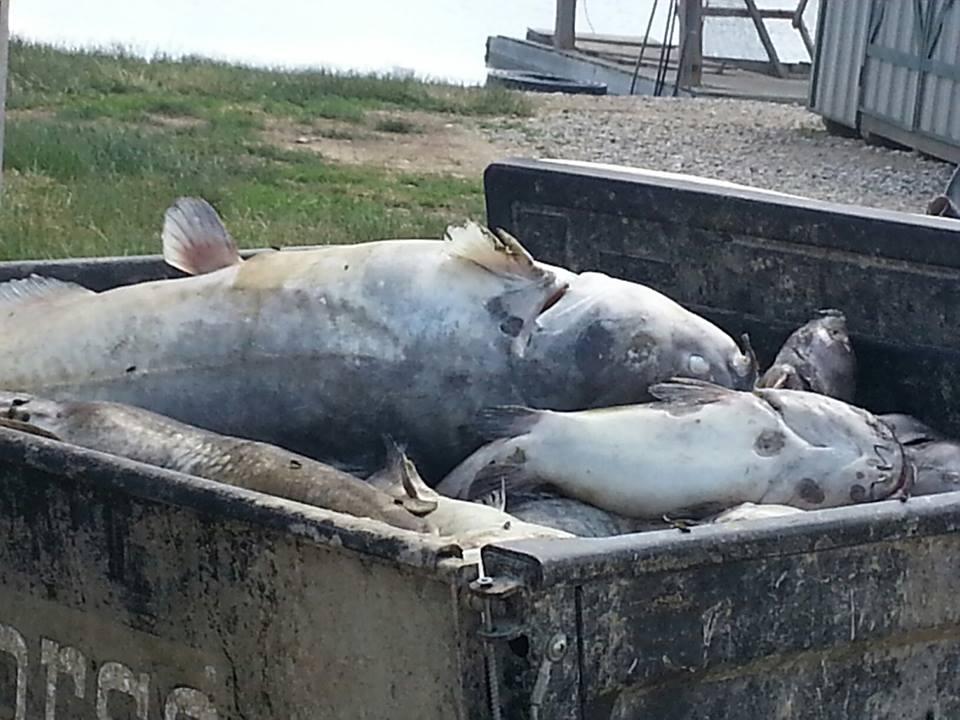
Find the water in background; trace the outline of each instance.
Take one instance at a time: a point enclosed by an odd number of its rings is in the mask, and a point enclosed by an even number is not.
[[[258,65],[406,72],[468,84],[483,83],[486,73],[484,61],[486,36],[499,34],[523,38],[528,27],[548,29],[554,24],[555,0],[231,0],[123,0],[13,0],[10,10],[11,33],[24,38],[70,46],[108,46],[116,43],[145,56],[160,52],[171,55],[193,54]],[[579,0],[577,28],[579,32],[642,36],[655,0]],[[749,20],[713,19],[705,24],[704,53],[738,57],[766,58]],[[783,61],[809,60],[800,38],[787,21],[767,21]],[[668,0],[659,0],[652,37],[662,39],[666,23]],[[761,7],[795,7],[795,0],[760,0]],[[817,0],[811,0],[806,16],[811,32],[815,29]],[[709,0],[716,5],[742,5],[742,0]]]

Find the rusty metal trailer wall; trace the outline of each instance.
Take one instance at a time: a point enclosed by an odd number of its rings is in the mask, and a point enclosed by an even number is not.
[[[540,718],[603,720],[650,717],[668,720],[771,718],[953,720],[960,716],[960,615],[956,566],[960,551],[960,493],[815,512],[753,524],[749,530],[707,527],[607,539],[486,549],[484,566],[504,584],[511,578],[529,588],[522,641],[502,650],[508,661],[524,650],[528,668],[508,690],[514,709],[535,707]],[[879,411],[901,409],[960,433],[960,315],[960,237],[956,221],[837,205],[665,174],[564,162],[518,160],[494,164],[485,173],[489,225],[513,232],[538,259],[580,271],[597,270],[654,286],[715,320],[732,333],[749,331],[766,363],[787,334],[821,306],[845,310],[862,370],[858,402]],[[516,627],[513,614],[505,610],[504,626]]]
[[[960,162],[960,4],[953,0],[926,0],[887,2],[872,0],[823,0],[818,31],[818,43],[811,83],[810,107],[826,119],[855,130],[867,137],[878,136],[953,162]]]
[[[461,611],[460,589],[468,578],[431,543],[361,520],[78,449],[71,451],[58,443],[0,430],[0,679],[0,718],[48,718],[247,720],[287,719],[481,718],[486,707],[486,693],[476,641],[477,613]]]

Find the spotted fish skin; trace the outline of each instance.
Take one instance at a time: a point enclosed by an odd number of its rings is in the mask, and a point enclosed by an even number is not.
[[[568,413],[516,407],[495,408],[482,415],[478,424],[492,440],[445,477],[438,490],[467,499],[504,483],[508,493],[547,483],[561,494],[628,517],[658,518],[665,514],[681,517],[705,517],[744,502],[782,504],[809,510],[883,499],[901,490],[909,480],[901,448],[889,427],[864,410],[821,394],[792,390],[737,391],[698,381],[678,379],[651,387],[658,402]]]

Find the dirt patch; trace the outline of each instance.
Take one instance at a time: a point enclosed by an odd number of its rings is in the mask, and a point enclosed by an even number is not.
[[[152,124],[173,129],[177,129],[197,127],[206,123],[207,121],[200,118],[181,116],[171,116],[154,113],[148,113],[147,118]]]
[[[475,119],[421,112],[377,111],[368,113],[362,124],[333,120],[318,119],[309,125],[275,120],[269,122],[263,136],[267,141],[287,149],[310,150],[339,163],[378,166],[402,171],[443,173],[461,177],[477,178],[489,164],[509,154],[508,146],[499,144],[485,136],[479,129],[479,121]],[[496,119],[484,119],[485,124],[497,123]]]
[[[30,108],[26,109],[11,109],[6,112],[6,118],[13,120],[46,120],[54,118],[57,114],[52,110],[41,108]]]

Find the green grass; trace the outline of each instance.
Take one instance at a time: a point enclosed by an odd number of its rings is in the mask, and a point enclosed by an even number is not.
[[[164,209],[179,195],[200,195],[215,204],[238,241],[245,247],[363,241],[386,237],[439,237],[447,224],[483,214],[481,178],[466,180],[438,175],[397,173],[375,166],[342,166],[326,160],[310,149],[287,149],[271,144],[263,128],[277,121],[292,123],[328,118],[391,132],[416,132],[420,129],[402,118],[372,119],[365,114],[372,110],[418,110],[465,115],[522,116],[530,111],[523,97],[501,89],[463,88],[388,77],[252,69],[199,59],[144,61],[123,52],[70,52],[13,40],[10,49],[10,85],[4,163],[6,170],[0,218],[0,259],[157,253]]]
[[[364,110],[397,108],[478,116],[529,115],[530,107],[522,95],[500,88],[468,88],[384,75],[258,69],[198,58],[178,60],[160,57],[148,62],[122,51],[64,51],[48,46],[23,42],[14,38],[10,45],[9,66],[11,85],[8,108],[82,108],[91,115],[135,120],[142,112],[167,112],[201,118],[211,103],[252,104],[272,113],[305,113],[341,119],[362,117]]]

